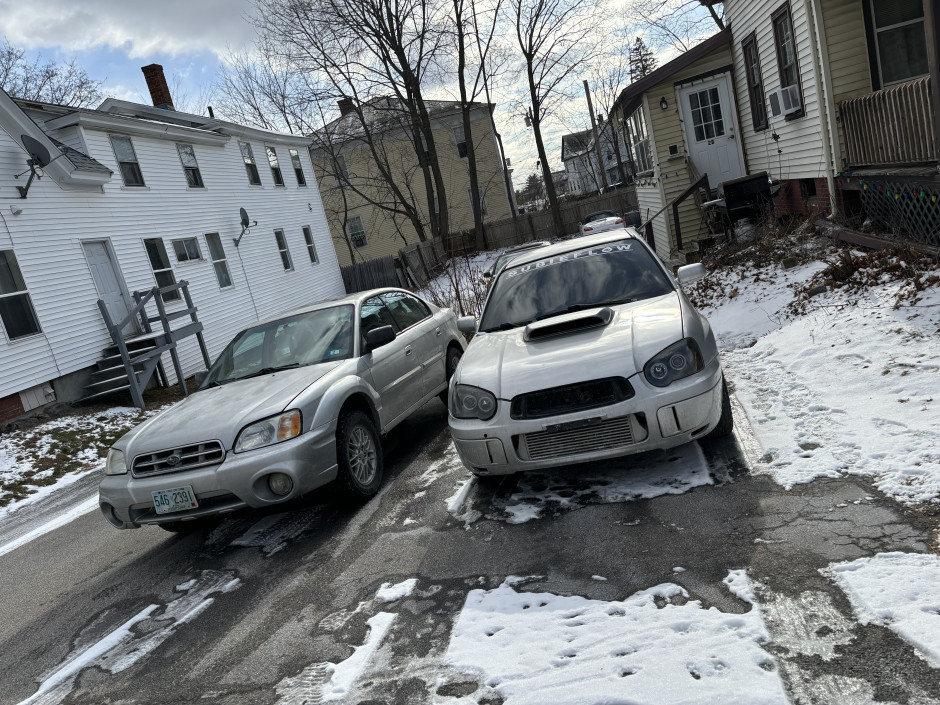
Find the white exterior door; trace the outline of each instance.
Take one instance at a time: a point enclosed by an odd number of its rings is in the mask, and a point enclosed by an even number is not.
[[[117,323],[128,315],[132,307],[127,298],[126,291],[120,272],[111,257],[109,249],[104,241],[87,241],[82,243],[83,250],[94,280],[100,299],[103,300],[113,323]],[[130,326],[124,328],[125,333],[133,332],[134,328]]]
[[[708,174],[710,187],[714,188],[723,182],[744,176],[744,164],[737,127],[729,78],[726,74],[681,88],[678,93],[689,153],[699,173]]]

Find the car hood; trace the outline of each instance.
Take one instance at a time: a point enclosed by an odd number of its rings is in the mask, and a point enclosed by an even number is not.
[[[239,431],[246,425],[278,413],[288,408],[291,400],[341,363],[337,361],[287,370],[205,389],[195,393],[141,424],[123,437],[116,445],[128,455],[128,462],[135,455],[211,440],[221,440],[227,451],[231,448]]]
[[[522,393],[573,383],[616,376],[628,378],[638,372],[656,354],[683,337],[682,305],[677,292],[652,299],[610,308],[608,315],[600,308],[551,318],[530,326],[499,332],[477,334],[469,345],[462,359],[457,382],[487,389],[500,398],[508,400]],[[532,335],[537,331],[550,332],[546,326],[576,324],[581,319],[594,319],[597,326],[540,337]],[[602,324],[598,319],[608,316],[610,323]]]

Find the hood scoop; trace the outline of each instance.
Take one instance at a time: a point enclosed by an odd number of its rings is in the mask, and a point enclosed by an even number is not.
[[[609,308],[602,308],[591,312],[569,314],[530,324],[525,328],[524,338],[527,342],[606,326],[611,322],[614,314],[613,310]]]

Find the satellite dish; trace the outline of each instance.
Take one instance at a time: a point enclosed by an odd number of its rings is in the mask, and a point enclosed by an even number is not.
[[[240,217],[240,221],[242,228],[242,230],[238,238],[233,239],[236,247],[237,248],[241,240],[248,231],[249,233],[249,227],[257,225],[257,221],[250,221],[247,212],[244,207],[239,209]]]
[[[40,168],[47,166],[52,160],[49,152],[43,144],[31,136],[23,134],[21,138],[22,143],[29,155],[34,165]]]
[[[240,208],[240,221],[243,228],[248,228],[250,224],[249,218],[247,212],[244,208]]]

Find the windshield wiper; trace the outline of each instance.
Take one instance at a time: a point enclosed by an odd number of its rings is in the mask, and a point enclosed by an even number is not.
[[[488,328],[480,331],[485,333],[499,331],[504,331],[509,330],[527,325],[533,321],[531,320],[527,321],[517,322],[506,322],[502,323],[498,326]]]
[[[292,363],[290,364],[273,367],[265,367],[253,373],[238,377],[226,381],[238,381],[257,377],[277,372],[288,369],[296,368],[301,366],[300,363]]]

